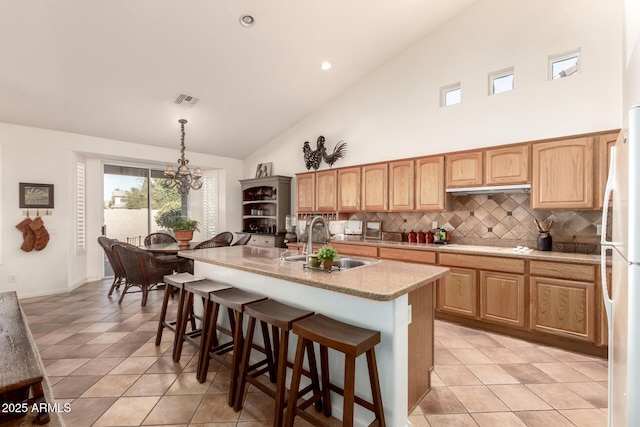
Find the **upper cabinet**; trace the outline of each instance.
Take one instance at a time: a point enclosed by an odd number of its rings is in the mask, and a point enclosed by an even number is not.
[[[315,210],[318,212],[336,212],[337,202],[337,174],[336,170],[327,170],[323,171],[315,172]]]
[[[427,211],[443,211],[445,208],[445,174],[444,167],[445,163],[444,156],[435,156],[433,157],[428,157],[415,160],[415,200],[415,206],[416,210]]]
[[[338,193],[338,211],[345,212],[350,212],[359,211],[361,206],[361,166],[337,169]]]
[[[296,174],[297,202],[297,212],[313,212],[315,209],[315,173],[310,172],[308,173]]]
[[[461,187],[470,187],[483,185],[483,151],[474,151],[472,152],[456,153],[446,155],[446,188]]]
[[[529,182],[529,152],[530,146],[528,145],[519,145],[493,149],[489,149],[485,151],[485,185],[498,185],[521,184]]]
[[[561,209],[591,209],[596,208],[594,182],[594,137],[585,137],[566,140],[532,144],[533,155],[532,162],[533,166],[531,204],[532,209],[542,209],[546,210]]]
[[[389,211],[411,211],[414,207],[414,160],[399,161],[389,162],[388,166],[389,180]]]
[[[373,164],[362,166],[362,210],[367,211],[386,211],[388,208],[388,163]]]
[[[609,170],[611,149],[616,143],[618,139],[624,137],[622,132],[617,131],[615,132],[605,134],[598,137],[598,150],[599,152],[597,157],[598,165],[598,176],[597,181],[598,185],[597,200],[597,208],[602,208],[603,204],[605,189]]]

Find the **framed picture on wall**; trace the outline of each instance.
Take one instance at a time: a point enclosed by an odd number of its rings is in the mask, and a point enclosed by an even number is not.
[[[367,221],[365,224],[365,239],[374,240],[380,240],[382,231],[381,228],[381,221]]]
[[[54,208],[54,184],[19,183],[19,208],[45,208],[50,209]]]

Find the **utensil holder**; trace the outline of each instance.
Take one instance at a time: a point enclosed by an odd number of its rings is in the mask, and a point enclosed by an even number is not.
[[[537,237],[537,246],[539,251],[551,251],[552,249],[552,239],[551,235],[547,232],[548,233],[540,233]]]

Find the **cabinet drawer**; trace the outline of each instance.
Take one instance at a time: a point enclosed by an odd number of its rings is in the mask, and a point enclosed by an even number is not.
[[[475,268],[485,270],[492,270],[504,272],[524,274],[525,266],[525,261],[520,259],[503,258],[472,255],[445,253],[440,253],[440,265],[469,268]]]
[[[419,263],[436,264],[436,253],[427,251],[381,247],[379,250],[379,258]]]
[[[249,245],[258,246],[271,247],[275,247],[275,236],[271,235],[252,235],[250,241],[249,240]]]
[[[373,258],[377,258],[378,252],[378,248],[375,246],[368,246],[358,245],[344,244],[332,242],[329,244],[335,248],[338,252],[339,255],[347,255],[368,257]]]
[[[537,261],[530,261],[530,274],[533,276],[541,276],[584,281],[590,281],[592,282],[596,280],[596,267],[592,265],[584,265],[561,263],[557,262]]]

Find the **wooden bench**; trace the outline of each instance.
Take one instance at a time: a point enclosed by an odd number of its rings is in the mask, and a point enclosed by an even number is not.
[[[9,419],[24,416],[37,404],[38,415],[34,421],[38,424],[45,424],[49,422],[50,418],[46,408],[47,406],[42,383],[44,377],[42,364],[37,349],[27,325],[18,301],[16,292],[0,293],[0,406],[0,424]]]

